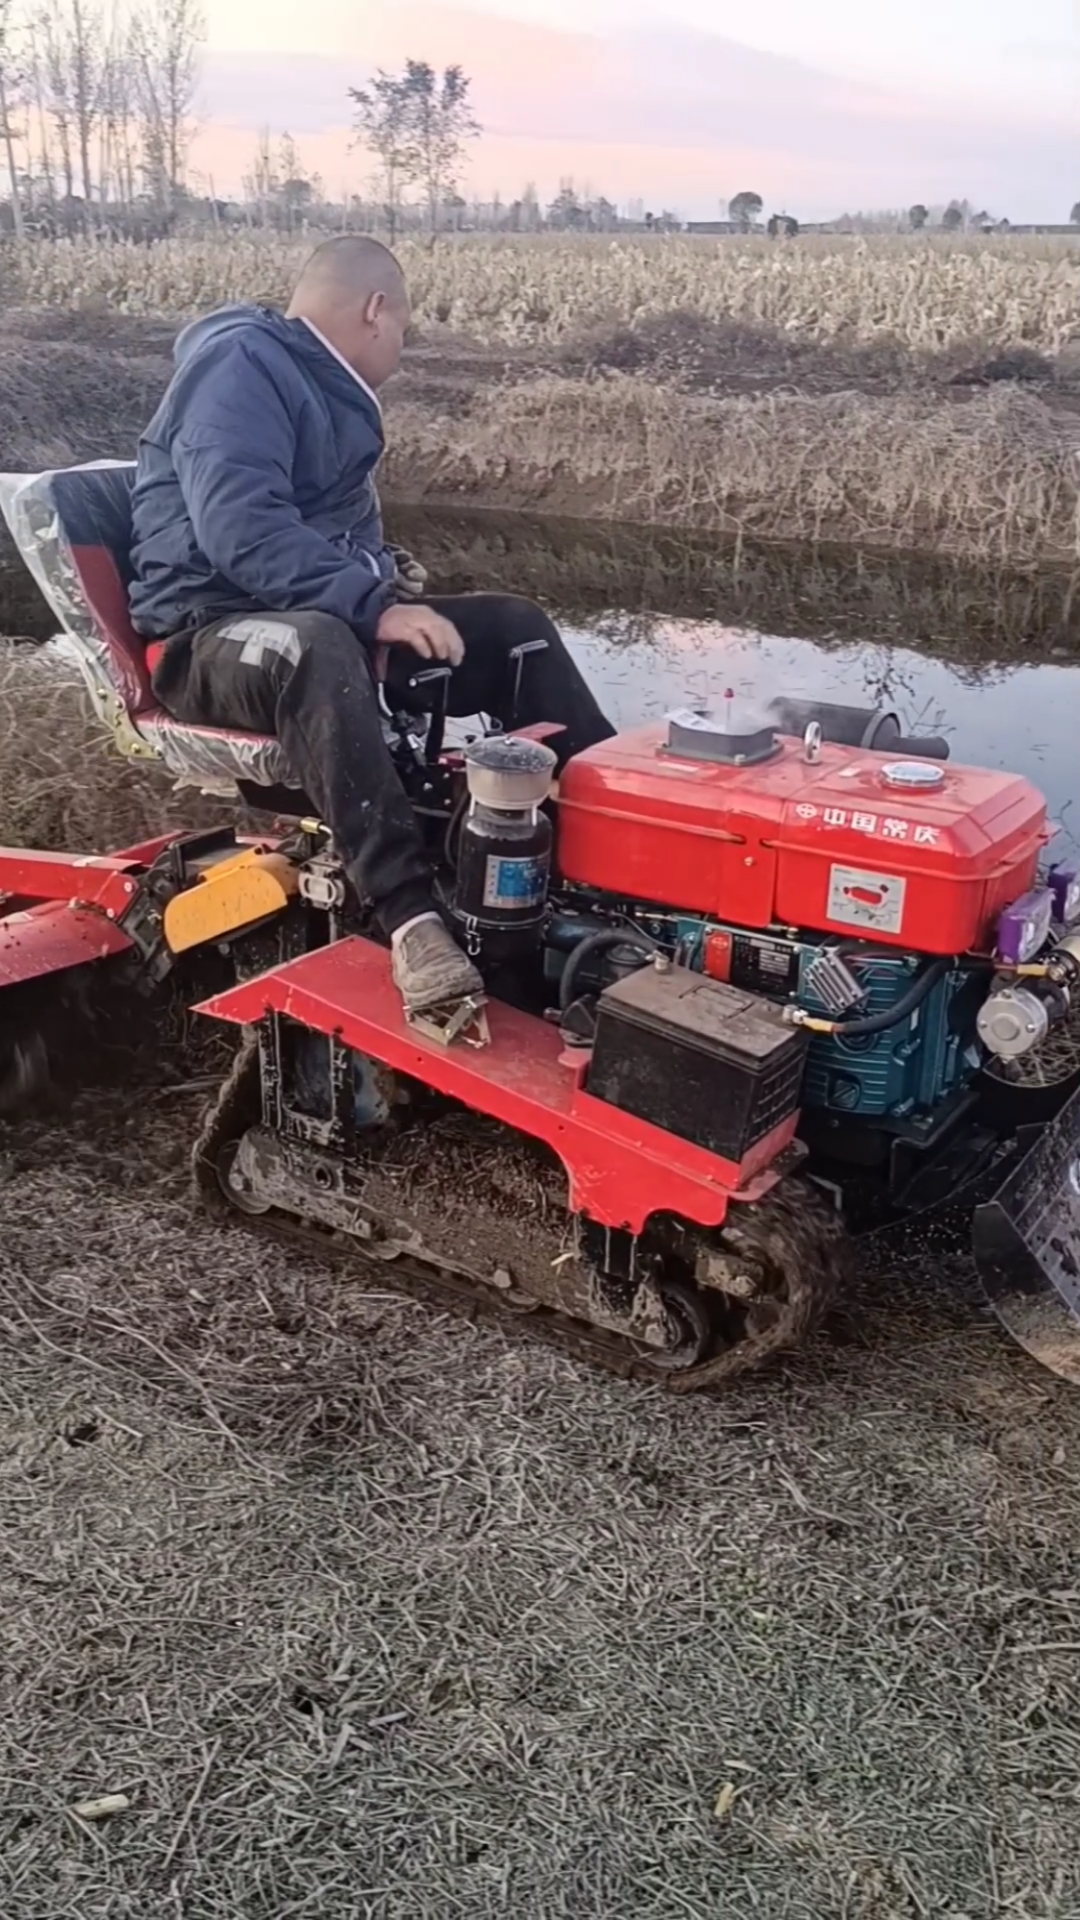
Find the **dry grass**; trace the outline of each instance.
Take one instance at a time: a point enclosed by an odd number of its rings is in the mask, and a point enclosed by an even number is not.
[[[763,326],[814,339],[862,342],[893,338],[909,349],[933,351],[959,344],[1028,345],[1054,354],[1077,336],[1080,301],[1080,248],[1071,240],[810,239],[779,245],[753,240],[546,238],[460,239],[434,249],[407,240],[399,249],[409,276],[419,324],[449,327],[490,343],[564,339],[585,327],[637,323],[653,315],[679,311]],[[310,242],[230,236],[219,241],[173,240],[145,246],[62,240],[8,249],[2,261],[8,300],[43,306],[86,306],[147,315],[195,313],[227,299],[284,298]]]
[[[128,764],[117,755],[91,709],[76,668],[50,647],[0,641],[0,843],[61,851],[106,852],[131,844],[185,822],[199,827],[222,814],[190,789],[175,790],[170,775],[148,763]]]
[[[537,1348],[445,1319],[363,1284],[191,1212],[181,1155],[199,1097],[175,1087],[90,1098],[65,1122],[7,1137],[0,1298],[0,1908],[22,1920],[291,1920],[466,1920],[767,1915],[770,1920],[979,1920],[994,1913],[1052,1920],[1080,1911],[1076,1821],[1080,1410],[1076,1397],[1022,1360],[976,1312],[930,1245],[867,1258],[851,1318],[773,1376],[689,1405],[593,1375]],[[131,1803],[106,1823],[79,1821],[71,1805],[115,1791]]]
[[[464,347],[436,325],[387,397],[391,444],[385,484],[388,499],[456,498],[782,540],[946,553],[1003,565],[1074,564],[1080,545],[1080,423],[1066,338],[1076,327],[1076,252],[1050,249],[887,247],[864,252],[748,243],[722,247],[660,242],[649,248],[594,242],[521,247],[465,243],[410,257],[423,325],[445,309],[437,277],[475,275],[476,300],[451,320],[492,340],[489,300],[526,270],[578,300],[544,325],[511,326],[518,353]],[[0,326],[0,436],[7,466],[33,467],[130,452],[170,374],[166,327],[109,313],[13,312]],[[297,257],[287,248],[247,241],[230,250],[189,248],[194,274],[184,302],[203,308],[224,295],[282,294]],[[183,246],[159,248],[28,254],[34,272],[58,274],[22,289],[37,299],[73,299],[79,273],[181,271]],[[994,366],[993,345],[1027,343],[1021,354],[998,354],[996,373],[1013,366],[1035,386],[949,387],[950,373]],[[118,279],[103,296],[115,306],[166,308],[180,296],[150,280],[135,299]],[[924,340],[915,322],[948,299],[953,319],[935,356],[910,351]],[[935,273],[937,292],[886,298],[886,276]],[[1067,294],[1067,321],[1050,320],[1042,273]],[[1009,290],[995,306],[980,277],[1001,273]],[[604,275],[622,276],[634,297],[615,302]],[[749,319],[732,317],[751,288],[762,294]],[[1031,353],[1034,341],[1062,350],[1055,361]],[[835,318],[863,296],[863,318]],[[638,274],[649,275],[649,300],[639,299]]]
[[[170,376],[173,327],[146,321],[113,323],[71,313],[44,314],[8,310],[0,314],[0,463],[6,471],[34,471],[96,458],[132,458],[138,436],[156,406]],[[7,528],[0,525],[0,540],[8,544]]]
[[[924,393],[879,399],[853,392],[813,398],[791,393],[701,401],[657,387],[650,379],[614,375],[601,380],[541,379],[479,395],[464,422],[406,403],[397,406],[387,470],[390,487],[401,497],[473,497],[524,507],[804,542],[826,541],[918,551],[938,550],[984,561],[1076,564],[1080,557],[1080,436],[1073,416],[1059,417],[1035,396],[1007,387],[952,406]]]

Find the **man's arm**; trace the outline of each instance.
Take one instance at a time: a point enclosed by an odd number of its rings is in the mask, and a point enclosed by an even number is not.
[[[295,426],[271,376],[241,343],[231,342],[193,389],[182,426],[172,446],[172,458],[199,548],[216,570],[255,601],[274,611],[313,609],[337,616],[373,643],[379,617],[395,598],[393,582],[380,579],[373,564],[345,556],[333,543],[303,521],[292,490]]]

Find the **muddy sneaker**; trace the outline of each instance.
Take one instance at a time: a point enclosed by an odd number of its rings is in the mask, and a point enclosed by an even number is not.
[[[427,914],[398,930],[392,937],[392,975],[403,1001],[406,1013],[410,1015],[484,996],[483,982],[476,968],[455,941],[438,914]]]

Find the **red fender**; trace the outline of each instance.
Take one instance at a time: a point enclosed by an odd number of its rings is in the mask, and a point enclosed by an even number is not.
[[[0,989],[120,954],[132,946],[128,936],[100,912],[58,901],[50,901],[0,918]]]
[[[19,848],[0,848],[0,989],[125,952],[133,943],[115,924],[135,895],[138,877],[182,833],[174,831],[110,855],[79,856]]]
[[[340,1035],[345,1044],[549,1145],[562,1160],[568,1175],[570,1209],[585,1211],[599,1224],[641,1232],[651,1213],[670,1211],[708,1227],[722,1225],[730,1202],[757,1200],[781,1177],[777,1164],[797,1132],[798,1112],[791,1113],[737,1165],[592,1096],[580,1085],[586,1060],[583,1051],[567,1054],[559,1031],[549,1023],[495,1000],[486,1003],[492,1041],[486,1048],[444,1047],[420,1037],[406,1022],[385,948],[353,935],[271,969],[197,1006],[195,1011],[238,1024],[254,1024],[273,1011],[320,1032]]]

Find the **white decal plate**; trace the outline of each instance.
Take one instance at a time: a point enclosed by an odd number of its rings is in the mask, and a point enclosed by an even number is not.
[[[873,932],[899,934],[902,926],[906,882],[902,877],[833,864],[830,868],[826,916],[834,922]]]

